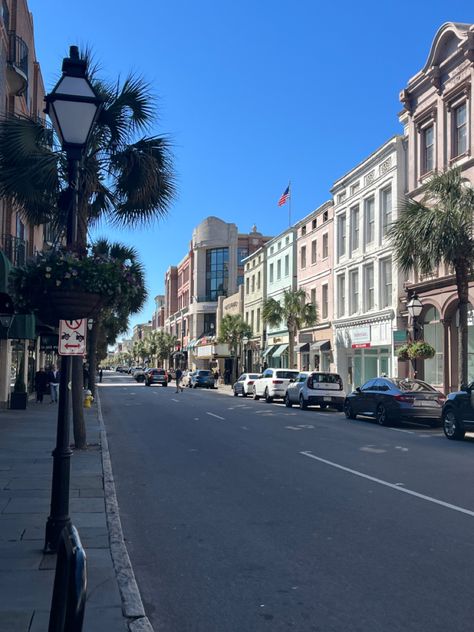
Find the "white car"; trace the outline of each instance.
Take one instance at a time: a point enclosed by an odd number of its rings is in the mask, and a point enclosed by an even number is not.
[[[286,394],[287,387],[291,380],[295,380],[299,373],[297,370],[273,368],[267,368],[260,378],[255,381],[253,388],[253,398],[256,400],[263,396],[268,403],[272,402],[274,398],[284,399]]]
[[[341,377],[337,373],[321,372],[316,371],[312,372],[301,372],[294,381],[288,385],[285,397],[285,403],[288,408],[295,404],[299,405],[301,409],[306,409],[308,405],[318,405],[322,410],[329,406],[342,412],[346,395],[343,389],[343,385]]]
[[[253,373],[243,373],[233,385],[233,390],[234,396],[238,396],[240,393],[244,398],[248,395],[253,393],[253,387],[255,380],[259,379],[260,375]]]

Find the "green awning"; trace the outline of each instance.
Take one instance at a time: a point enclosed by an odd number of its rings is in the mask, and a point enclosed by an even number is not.
[[[12,266],[9,260],[4,253],[0,249],[0,293],[8,294],[8,280],[9,274],[12,268]]]
[[[283,345],[279,345],[277,349],[273,352],[272,358],[279,358],[285,352],[288,347],[288,344],[281,344]]]
[[[15,315],[8,331],[7,337],[10,339],[34,340],[36,336],[36,322],[35,315],[31,314],[22,314],[18,315]]]
[[[274,346],[268,346],[264,351],[262,354],[263,359],[264,358],[266,357],[273,351],[277,348],[276,345],[272,345]]]

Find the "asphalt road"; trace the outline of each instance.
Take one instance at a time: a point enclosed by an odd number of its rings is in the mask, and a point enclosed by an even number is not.
[[[106,375],[100,394],[108,436],[124,534],[145,607],[156,632],[249,632],[294,630],[300,632],[470,632],[474,625],[474,506],[473,473],[474,439],[459,443],[446,440],[440,429],[417,426],[382,428],[367,420],[347,421],[342,414],[328,411],[289,409],[280,404],[231,397],[214,391],[188,389],[176,395],[174,388],[138,386],[131,377]]]

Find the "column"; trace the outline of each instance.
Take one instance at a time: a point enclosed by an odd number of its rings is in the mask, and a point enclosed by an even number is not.
[[[452,348],[450,337],[451,325],[451,320],[442,319],[441,321],[443,326],[443,372],[443,390],[447,395],[450,391],[452,382],[450,373],[451,369],[450,354],[450,348]]]

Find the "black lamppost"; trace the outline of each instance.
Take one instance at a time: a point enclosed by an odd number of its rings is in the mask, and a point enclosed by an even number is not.
[[[63,60],[62,75],[52,92],[45,97],[47,113],[52,122],[68,161],[69,188],[71,193],[71,202],[67,218],[66,245],[71,248],[77,241],[78,233],[78,219],[79,165],[100,108],[101,102],[88,78],[86,61],[80,58],[77,46],[70,46],[70,57]],[[69,397],[71,374],[71,357],[62,355],[61,365],[58,410],[56,446],[53,452],[53,470],[50,515],[47,520],[45,539],[45,552],[56,552],[61,530],[70,524],[69,507],[70,458],[72,453],[69,444],[70,425],[69,410]]]
[[[418,338],[418,328],[417,319],[421,314],[423,307],[423,305],[419,297],[415,293],[407,304],[407,308],[412,321],[413,333],[413,342],[416,342]],[[413,366],[414,378],[418,377],[417,376],[417,369],[416,359],[413,360]]]

